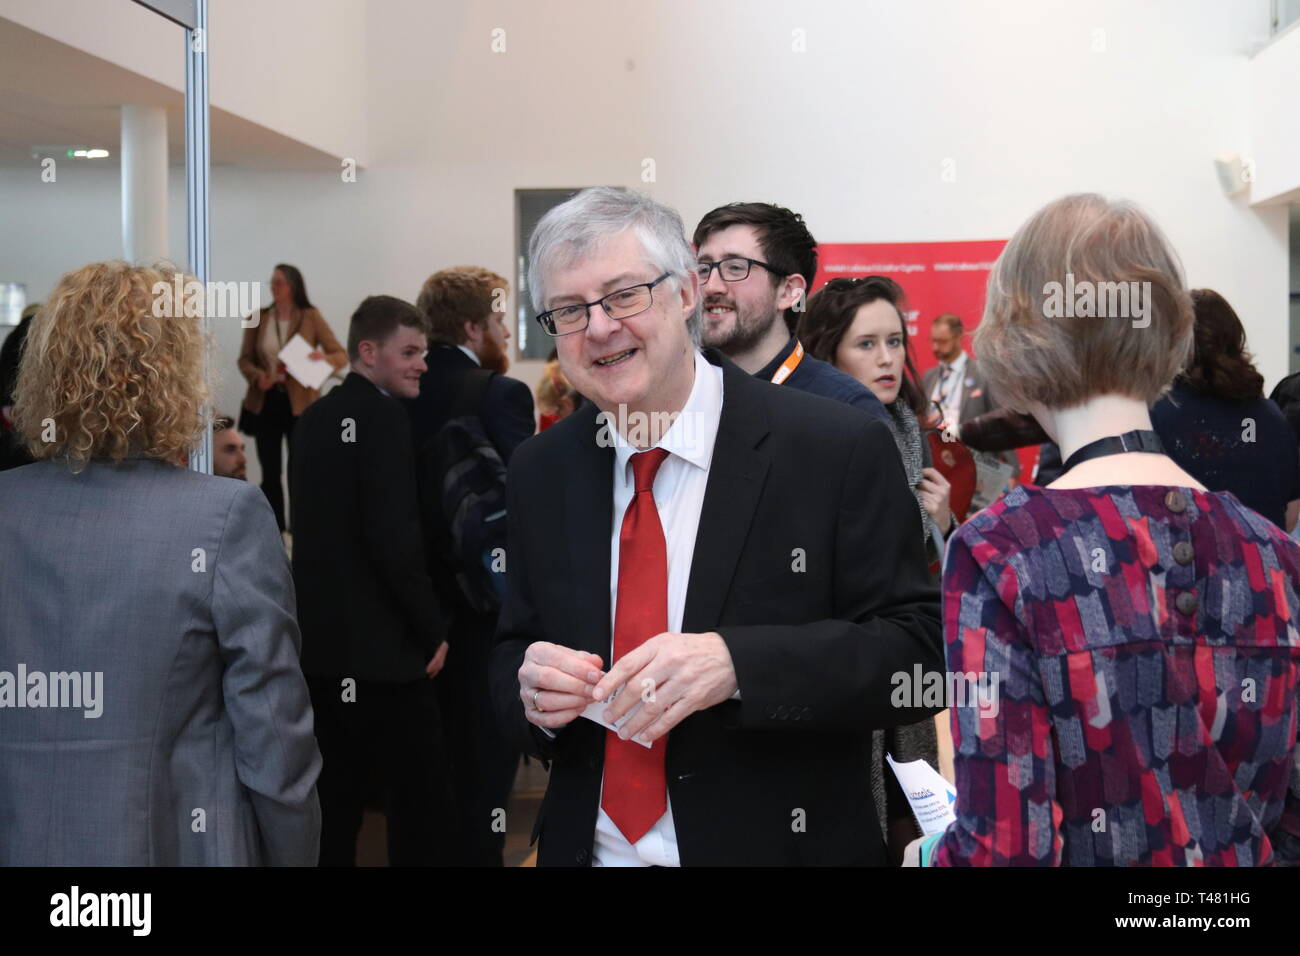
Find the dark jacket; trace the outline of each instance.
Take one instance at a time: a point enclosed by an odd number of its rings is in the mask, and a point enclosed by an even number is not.
[[[888,411],[869,388],[851,376],[841,371],[831,364],[805,354],[795,369],[784,382],[784,386],[830,399],[862,410],[888,424],[891,420]],[[785,360],[794,350],[796,338],[792,337],[768,365],[756,373],[753,377],[769,382]]]
[[[305,410],[294,429],[290,479],[294,574],[303,639],[302,666],[305,674],[389,682],[424,680],[426,665],[444,639],[443,616],[426,568],[420,525],[410,429],[403,403],[385,394],[364,377],[352,371],[342,383]]]
[[[752,378],[710,349],[706,358],[724,370],[724,400],[697,534],[682,630],[720,633],[735,665],[740,697],[686,717],[668,736],[666,774],[682,864],[883,864],[886,856],[869,784],[872,729],[919,721],[934,709],[891,706],[891,674],[943,668],[940,611],[917,526],[916,507],[888,429],[854,408]],[[525,718],[517,676],[527,645],[546,640],[610,658],[610,570],[614,451],[597,443],[596,407],[589,404],[519,448],[509,472],[509,594],[501,616],[492,665],[493,698],[500,723],[519,750],[555,761],[538,823],[541,865],[587,865],[591,858],[602,778],[605,729],[578,718],[550,739]],[[802,574],[793,570],[797,548],[806,560]],[[807,827],[794,826],[796,809],[803,809]]]
[[[450,531],[443,517],[441,494],[444,475],[429,473],[432,458],[424,451],[453,414],[473,414],[474,410],[463,408],[462,395],[473,387],[475,377],[488,374],[456,345],[434,344],[426,356],[427,371],[421,376],[419,397],[403,401],[409,415],[416,460],[416,472],[429,567],[445,609],[463,622],[474,615],[455,582],[456,568],[450,555]],[[491,374],[477,414],[487,437],[507,466],[517,447],[537,431],[532,395],[525,383],[499,374]],[[494,615],[479,628],[490,634],[495,627]]]
[[[1212,492],[1231,492],[1240,501],[1284,530],[1287,503],[1300,497],[1300,461],[1295,436],[1277,405],[1270,399],[1231,400],[1196,390],[1180,379],[1151,409],[1152,423],[1170,458]]]
[[[480,367],[457,346],[433,345],[426,358],[427,370],[421,377],[419,397],[404,402],[409,413],[416,449],[440,430],[447,420],[468,378]],[[480,418],[487,436],[508,466],[516,447],[536,431],[533,399],[528,387],[521,381],[499,374],[493,375],[484,396]]]

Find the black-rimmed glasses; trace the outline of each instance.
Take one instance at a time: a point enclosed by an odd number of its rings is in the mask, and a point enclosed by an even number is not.
[[[672,274],[666,272],[655,280],[611,292],[600,299],[590,302],[564,305],[537,315],[536,319],[547,333],[554,337],[575,333],[587,329],[590,319],[590,309],[598,304],[612,320],[623,320],[641,314],[650,308],[653,302],[652,289]]]
[[[720,275],[725,282],[733,282],[740,281],[748,277],[752,265],[758,265],[774,275],[780,275],[775,269],[763,261],[746,257],[730,257],[714,262],[699,261],[696,267],[700,280],[701,286],[707,284],[714,269],[718,269]]]

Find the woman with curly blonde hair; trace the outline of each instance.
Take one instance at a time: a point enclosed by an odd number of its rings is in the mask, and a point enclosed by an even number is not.
[[[265,495],[245,482],[194,473],[182,463],[202,431],[204,334],[192,312],[159,291],[192,281],[170,270],[107,262],[85,266],[64,276],[34,320],[21,359],[14,396],[15,428],[37,461],[0,474],[0,604],[5,618],[0,640],[0,807],[0,865],[203,865],[314,864],[317,854],[320,817],[315,785],[320,766],[307,690],[298,663],[299,635],[288,563]]]

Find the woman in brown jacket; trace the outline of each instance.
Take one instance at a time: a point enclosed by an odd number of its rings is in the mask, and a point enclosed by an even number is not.
[[[309,301],[301,272],[294,266],[279,263],[274,269],[270,285],[273,305],[260,311],[258,321],[245,331],[238,364],[241,373],[250,384],[242,405],[255,421],[253,432],[262,473],[261,486],[271,505],[281,532],[286,526],[281,473],[281,444],[291,437],[296,419],[319,395],[319,391],[305,386],[288,374],[277,354],[297,333],[314,348],[309,357],[327,360],[337,371],[347,364],[347,355],[318,310]]]

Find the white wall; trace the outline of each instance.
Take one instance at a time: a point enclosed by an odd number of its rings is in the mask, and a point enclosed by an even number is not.
[[[1249,114],[1253,137],[1254,181],[1251,188],[1251,199],[1256,202],[1272,200],[1300,190],[1300,27],[1295,27],[1277,38],[1254,57],[1249,68],[1250,81]]]
[[[1300,371],[1300,202],[1291,206],[1289,288],[1292,295],[1290,305],[1289,372]]]
[[[1266,0],[1227,4],[1212,0],[1102,0],[1081,5],[1039,0],[874,2],[829,0],[806,6],[782,0],[656,0],[655,4],[590,0],[430,3],[419,0],[369,0],[366,20],[364,101],[370,164],[353,184],[329,174],[295,175],[216,169],[212,190],[214,279],[265,279],[276,260],[301,266],[311,294],[342,338],[349,313],[366,294],[386,292],[412,298],[428,272],[457,263],[479,263],[513,277],[513,189],[608,184],[636,185],[681,209],[689,229],[713,205],[737,199],[771,200],[797,209],[822,241],[983,239],[1008,236],[1034,209],[1063,192],[1093,190],[1135,198],[1153,212],[1182,254],[1192,284],[1217,288],[1238,308],[1269,387],[1287,371],[1287,214],[1222,196],[1212,160],[1221,149],[1249,150],[1250,40],[1267,33]],[[83,205],[80,192],[56,201],[38,184],[0,172],[0,277],[28,281],[36,294],[47,290],[9,263],[52,276],[41,262],[75,260],[90,244],[31,236],[38,223],[70,219],[97,235],[117,230],[117,192]],[[238,329],[220,333],[222,367],[233,369]],[[228,408],[240,390],[233,370],[221,401]],[[505,29],[506,53],[492,53],[492,29]],[[656,182],[640,183],[645,158],[656,161]],[[807,52],[793,52],[794,30],[803,30]],[[947,159],[955,163],[956,182],[942,179]],[[535,380],[536,364],[519,373]]]
[[[382,254],[377,280],[395,290],[412,289],[430,268],[468,259],[499,267],[511,261],[511,188],[619,183],[640,186],[643,158],[655,160],[657,180],[644,188],[681,209],[689,227],[711,206],[733,199],[775,200],[802,212],[822,241],[1004,238],[1041,203],[1068,191],[1095,190],[1139,199],[1163,223],[1184,258],[1191,283],[1218,288],[1242,313],[1266,378],[1285,374],[1287,241],[1285,211],[1256,209],[1221,195],[1211,161],[1216,152],[1249,143],[1247,45],[1267,32],[1267,3],[1129,2],[824,2],[809,6],[778,0],[698,4],[689,0],[611,4],[592,0],[431,5],[412,0],[372,0],[369,63],[372,170],[363,184]],[[505,29],[506,53],[491,52],[492,29]],[[956,182],[942,180],[947,159],[955,164]],[[800,29],[807,52],[793,51]]]
[[[364,96],[367,8],[363,0],[215,0],[209,3],[210,104],[337,156],[355,158],[362,164],[368,161]],[[182,92],[185,87],[184,31],[179,26],[130,0],[0,0],[0,16]]]

